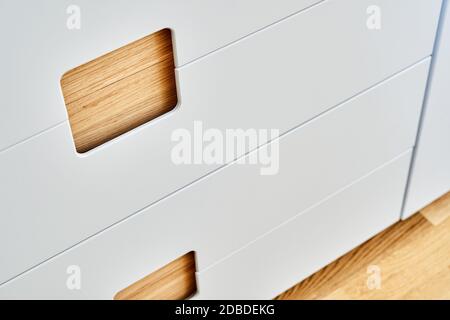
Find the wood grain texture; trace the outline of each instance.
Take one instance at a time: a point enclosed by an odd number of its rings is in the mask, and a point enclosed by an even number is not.
[[[196,292],[195,265],[195,252],[189,252],[158,270],[138,281],[116,294],[114,300],[180,300],[185,299],[191,296]]]
[[[430,221],[434,225],[438,225],[447,219],[450,215],[450,192],[420,211],[422,215]]]
[[[177,99],[172,42],[170,30],[164,29],[105,55],[72,70],[63,75],[61,83],[70,123],[77,151],[83,153],[151,120],[173,109],[177,103]]]
[[[450,299],[450,218],[440,218],[441,223],[434,225],[427,220],[422,214],[416,214],[409,219],[398,223],[391,227],[280,295],[275,299],[442,299]],[[449,217],[448,206],[450,199],[449,194],[423,210],[429,213]],[[377,289],[369,289],[367,282],[369,275],[368,270],[369,266],[377,266],[381,272],[381,286]]]

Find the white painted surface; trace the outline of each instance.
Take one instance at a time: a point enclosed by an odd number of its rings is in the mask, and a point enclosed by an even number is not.
[[[399,220],[411,155],[409,151],[399,158],[323,202],[300,214],[293,219],[279,227],[207,270],[198,274],[199,294],[194,298],[201,299],[271,299],[336,259],[392,224]]]
[[[0,36],[4,50],[0,51],[1,70],[0,75],[0,86],[2,90],[0,125],[0,151],[18,142],[53,126],[67,119],[66,111],[60,87],[60,79],[65,72],[163,28],[172,28],[176,51],[176,64],[180,66],[320,1],[321,0],[283,0],[282,2],[270,0],[134,0],[94,0],[42,0],[38,1],[24,0],[13,0],[0,2]],[[69,15],[65,12],[70,5],[76,5],[80,8],[81,26],[80,30],[70,30],[65,26]]]
[[[437,50],[430,80],[428,97],[425,106],[421,129],[416,150],[403,214],[403,218],[407,218],[436,199],[450,190],[450,75],[450,7],[447,2],[442,18],[442,24],[439,37],[437,41]]]
[[[331,0],[325,2],[215,53],[177,70],[180,94],[180,107],[159,119],[130,132],[82,156],[75,153],[68,123],[64,123],[0,154],[1,195],[0,212],[8,228],[0,234],[0,249],[2,253],[0,281],[4,281],[123,219],[218,168],[206,165],[176,166],[170,160],[171,143],[170,136],[174,129],[192,126],[193,120],[202,120],[207,128],[278,128],[283,133],[431,54],[440,1],[407,0],[382,0],[384,27],[379,31],[367,30],[366,25],[366,9],[371,0],[357,0],[345,1]],[[415,92],[401,99],[410,100],[417,109],[422,86],[422,75],[417,75],[419,80],[413,84]],[[18,123],[5,116],[1,128],[7,132],[15,132]],[[40,114],[45,114],[54,107],[53,103],[37,105]],[[6,114],[12,109],[20,113],[22,103],[7,103]],[[393,150],[398,153],[407,143],[394,140]],[[416,119],[417,113],[408,111],[404,118]],[[324,128],[322,134],[335,134],[330,128]],[[427,62],[423,62],[420,73],[426,73]],[[349,145],[349,157],[357,147]],[[29,105],[26,109],[32,119],[33,110]],[[34,102],[43,100],[31,93]],[[406,130],[398,134],[410,135],[413,131]],[[382,125],[391,126],[388,118]],[[404,125],[415,126],[408,120]],[[408,7],[408,14],[404,14],[404,7]],[[18,99],[25,95],[14,95]]]
[[[273,176],[261,176],[258,166],[233,163],[84,242],[46,262],[0,287],[0,298],[112,298],[116,292],[188,251],[195,250],[197,254],[197,267],[200,272],[250,242],[407,150],[413,146],[429,63],[429,59],[281,137],[280,142],[280,173]],[[38,248],[44,249],[55,239],[64,239],[61,227],[65,221],[57,216],[51,216],[53,227],[55,218],[60,226],[54,231],[47,225],[46,234],[34,232],[27,238],[20,238],[23,228],[9,226],[2,235],[1,243],[14,242],[14,246],[2,246],[2,269],[4,278],[22,266],[12,262],[28,262],[31,254]],[[83,273],[82,290],[68,291],[65,284],[67,277],[66,270],[69,265],[79,265]],[[64,227],[66,235],[74,230],[85,230],[89,227],[83,220],[72,217]],[[32,239],[28,244],[23,242],[22,251],[17,251],[17,241]],[[37,218],[30,222],[29,232],[41,221]],[[398,217],[398,212],[390,211],[381,213]],[[72,205],[66,197],[65,202]]]
[[[77,0],[82,13],[82,25],[80,30],[70,32],[66,27],[66,7],[73,2],[66,0],[55,2],[51,0],[36,2],[18,0],[1,2],[0,16],[2,45],[12,50],[0,50],[0,60],[4,62],[0,76],[2,91],[0,126],[0,151],[10,146],[58,124],[67,119],[66,111],[60,86],[60,78],[67,71],[141,37],[168,26],[174,29],[177,61],[179,66],[318,1],[318,0],[251,1],[167,0],[136,0],[131,7],[126,0],[104,1]],[[430,54],[437,19],[440,0],[381,0],[377,2],[383,7],[383,28],[379,32],[366,29],[366,7],[373,2],[366,0],[329,0],[297,16],[283,27],[273,26],[270,32],[264,31],[251,40],[240,41],[229,48],[215,52],[213,57],[226,50],[228,56],[208,61],[220,63],[211,67],[203,64],[203,72],[196,72],[198,64],[190,67],[192,73],[186,72],[186,81],[197,81],[191,85],[181,82],[183,107],[196,108],[196,100],[189,102],[186,89],[190,89],[189,94],[201,95],[200,99],[207,99],[208,105],[223,97],[215,94],[220,85],[242,79],[229,87],[227,93],[232,90],[243,96],[233,100],[233,105],[238,100],[259,103],[253,100],[275,80],[284,79],[287,84],[277,89],[284,95],[303,94],[305,102],[322,103],[311,96],[323,95],[326,103],[338,103],[334,96],[338,93],[341,99],[367,88],[367,81],[380,80]],[[408,7],[408,14],[404,14],[404,7]],[[293,74],[299,83],[292,81]],[[328,95],[321,93],[332,90]],[[258,90],[261,83],[266,85]]]

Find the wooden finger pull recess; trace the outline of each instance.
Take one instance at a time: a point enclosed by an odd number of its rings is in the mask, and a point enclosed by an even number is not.
[[[195,253],[191,251],[166,265],[158,270],[139,280],[116,294],[114,300],[178,300],[187,299],[195,293],[197,288],[195,274],[196,269],[195,264]]]
[[[67,109],[76,149],[80,154],[88,151],[173,109],[177,103],[177,98],[172,40],[170,29],[163,29],[73,69],[64,74],[61,80],[61,85]]]

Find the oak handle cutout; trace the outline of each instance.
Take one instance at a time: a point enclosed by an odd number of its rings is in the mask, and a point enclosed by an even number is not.
[[[172,110],[177,104],[177,97],[173,51],[171,32],[169,29],[163,29],[73,69],[64,74],[61,80],[61,85],[65,101],[76,149],[80,153],[86,152]]]
[[[116,300],[181,300],[186,299],[193,295],[197,290],[195,274],[196,269],[195,264],[195,253],[192,251],[180,257],[154,272],[132,284],[126,288],[117,293],[114,298]]]

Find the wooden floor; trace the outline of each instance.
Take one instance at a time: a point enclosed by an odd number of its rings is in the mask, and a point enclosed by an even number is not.
[[[280,295],[275,299],[427,299],[450,299],[450,193],[443,197],[407,220],[398,223],[383,232]]]

